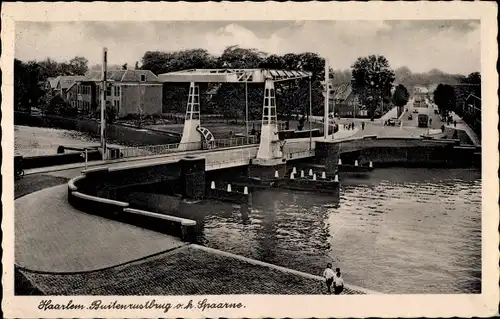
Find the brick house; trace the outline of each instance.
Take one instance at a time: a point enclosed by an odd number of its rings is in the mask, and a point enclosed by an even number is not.
[[[117,70],[117,71],[107,71],[107,86],[106,99],[108,107],[112,106],[115,108],[117,117],[121,118],[131,114],[153,115],[162,113],[162,105],[163,83],[159,81],[157,76],[148,70]],[[77,106],[80,113],[85,114],[94,114],[100,110],[101,98],[101,71],[90,71],[86,76],[75,83],[77,94]]]

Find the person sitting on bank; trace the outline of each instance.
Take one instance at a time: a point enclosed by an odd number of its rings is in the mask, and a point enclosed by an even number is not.
[[[325,279],[326,284],[328,293],[331,294],[331,287],[334,280],[335,273],[334,272],[332,269],[332,264],[330,263],[328,263],[326,268],[323,273],[323,276]]]
[[[342,293],[344,287],[344,283],[340,270],[340,268],[336,268],[336,272],[334,276],[333,281],[334,291],[335,295],[340,295],[338,294]]]

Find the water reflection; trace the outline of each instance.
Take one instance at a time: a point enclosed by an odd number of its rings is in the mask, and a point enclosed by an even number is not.
[[[367,179],[342,178],[342,189],[340,198],[333,198],[329,195],[301,192],[266,190],[253,194],[253,204],[246,219],[241,207],[234,208],[232,204],[212,203],[204,205],[204,228],[198,237],[200,243],[212,247],[319,275],[326,262],[333,262],[335,267],[341,267],[348,282],[371,289],[389,293],[439,293],[480,292],[481,260],[481,190],[480,173],[472,170],[392,169],[378,169]]]

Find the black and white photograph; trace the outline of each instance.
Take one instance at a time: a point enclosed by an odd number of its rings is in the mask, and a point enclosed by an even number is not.
[[[485,38],[495,45],[496,31],[485,37],[485,13],[497,10],[495,6],[477,6],[477,14],[460,9],[457,14],[412,18],[365,14],[366,19],[339,17],[312,19],[297,9],[294,17],[252,14],[243,19],[220,9],[224,18],[190,18],[186,11],[161,19],[160,14],[134,19],[132,8],[112,8],[83,4],[79,17],[68,5],[49,5],[39,19],[11,19],[12,52],[9,61],[2,57],[2,68],[10,63],[10,79],[4,74],[2,113],[3,147],[3,183],[13,197],[8,211],[4,208],[3,230],[12,232],[9,262],[3,257],[3,268],[8,268],[12,302],[33,301],[25,313],[36,317],[125,316],[132,310],[136,316],[200,317],[221,316],[271,317],[274,297],[281,316],[292,317],[306,310],[287,312],[286,300],[305,309],[308,303],[333,308],[308,315],[335,314],[335,307],[356,307],[361,296],[377,298],[423,296],[458,296],[466,314],[482,311],[498,312],[497,302],[488,303],[484,295],[498,296],[485,276],[496,275],[485,267],[499,251],[486,253],[485,242],[498,246],[498,199],[497,100],[496,56],[484,54]],[[245,299],[259,296],[260,308]],[[406,316],[405,303],[399,303],[399,316]],[[486,202],[485,188],[494,193]],[[274,15],[286,8],[277,4]],[[377,311],[366,315],[383,317]]]

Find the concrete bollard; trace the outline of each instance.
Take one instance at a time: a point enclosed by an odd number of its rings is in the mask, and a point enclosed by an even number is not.
[[[296,167],[293,167],[292,173],[295,174],[297,173]]]
[[[334,182],[339,182],[339,179],[337,173],[334,178]]]
[[[275,171],[275,175],[274,176],[275,178],[279,178],[279,174],[278,171]]]
[[[313,176],[313,170],[311,169],[309,169],[309,176]]]
[[[227,187],[227,192],[231,192],[232,191],[231,186],[231,184],[228,184]]]
[[[358,160],[355,160],[355,161],[354,165],[357,166],[359,165]]]
[[[244,188],[244,193],[243,191],[244,195],[248,195],[248,188],[246,185]]]
[[[323,171],[322,174],[321,178],[324,179],[326,179],[326,172]]]
[[[305,176],[304,172],[305,171],[301,170],[301,178],[304,178]]]
[[[213,180],[211,183],[211,189],[215,189],[215,183]]]
[[[293,171],[290,175],[290,179],[293,180],[294,178],[295,173],[294,175]]]
[[[369,167],[372,168],[373,168],[373,164],[371,160],[369,163]]]
[[[316,175],[317,174],[313,174],[313,180],[316,181],[317,180]]]
[[[342,165],[342,161],[341,158],[339,158],[338,163],[338,165]]]

